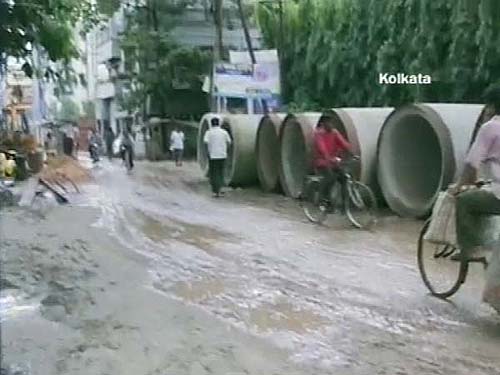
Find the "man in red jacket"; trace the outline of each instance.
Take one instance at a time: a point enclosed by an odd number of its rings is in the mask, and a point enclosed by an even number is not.
[[[329,199],[330,190],[333,185],[341,176],[338,169],[338,164],[342,155],[347,154],[352,154],[351,144],[342,136],[338,130],[332,128],[331,120],[327,119],[321,119],[318,124],[314,134],[314,144],[313,165],[317,174],[323,177],[321,183],[320,188],[321,200],[326,203]]]

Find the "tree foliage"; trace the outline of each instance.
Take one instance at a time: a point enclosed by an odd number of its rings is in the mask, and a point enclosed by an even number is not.
[[[43,48],[51,60],[68,60],[77,56],[77,50],[73,42],[73,27],[78,22],[82,22],[84,27],[98,21],[98,15],[92,1],[88,0],[24,0],[20,1],[6,0],[0,0],[0,55],[28,58],[31,54],[33,46],[39,46]]]
[[[500,0],[393,0],[389,1],[371,0],[302,0],[284,2],[282,59],[285,99],[299,106],[314,109],[335,106],[356,106],[397,105],[412,101],[479,102],[484,89],[500,77]],[[275,9],[263,4],[257,7],[258,21],[266,43],[270,47],[278,47],[280,43],[279,13]],[[378,74],[385,73],[430,74],[433,80],[432,85],[378,85]]]
[[[206,108],[206,100],[203,96],[201,89],[203,76],[208,73],[211,59],[209,53],[196,48],[188,48],[177,45],[171,37],[170,32],[176,23],[176,19],[192,0],[174,1],[148,0],[146,7],[137,6],[128,16],[127,27],[121,46],[124,51],[126,71],[129,87],[121,98],[121,106],[130,112],[140,111],[149,98],[152,105],[151,111],[160,116],[177,115],[182,112],[188,113],[193,110],[193,105],[198,105],[197,111],[203,112]]]

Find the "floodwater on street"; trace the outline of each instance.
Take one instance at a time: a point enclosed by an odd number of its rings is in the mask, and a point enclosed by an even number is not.
[[[72,206],[41,221],[38,213],[18,220],[36,225],[39,244],[32,244],[22,253],[24,233],[15,221],[8,227],[21,232],[9,235],[7,257],[12,254],[7,267],[9,282],[21,284],[27,280],[33,289],[47,279],[50,296],[29,302],[20,295],[2,294],[7,309],[1,315],[20,317],[6,321],[6,340],[10,363],[22,361],[30,344],[36,354],[31,357],[31,369],[43,358],[47,370],[55,363],[58,374],[226,374],[286,375],[299,374],[424,374],[491,375],[500,373],[500,320],[498,314],[481,302],[483,269],[473,264],[467,283],[449,302],[430,297],[421,280],[416,263],[416,241],[422,222],[398,218],[385,211],[372,232],[355,229],[343,217],[331,217],[323,227],[308,223],[296,202],[281,195],[263,194],[257,189],[229,189],[223,199],[212,198],[206,181],[195,163],[186,163],[181,169],[168,162],[155,163],[138,162],[135,170],[128,174],[118,161],[104,161],[91,169],[95,180],[82,187],[83,193],[72,198]],[[82,222],[94,223],[88,233],[104,233],[113,240],[86,238],[79,228],[78,220],[68,220],[68,212],[88,209],[95,213],[78,211]],[[44,315],[64,324],[53,333],[46,333],[57,326],[41,324]],[[60,348],[52,349],[51,335],[59,335]],[[32,315],[41,303],[42,318]],[[17,264],[17,251],[22,255],[23,263]],[[33,269],[33,276],[27,274],[25,268]],[[143,295],[140,288],[155,296]],[[59,228],[62,219],[69,221]]]
[[[480,303],[482,283],[482,269],[474,266],[466,285],[449,303],[427,296],[416,266],[416,239],[421,222],[388,216],[382,217],[373,233],[352,229],[342,217],[331,221],[321,228],[305,221],[295,202],[278,195],[264,195],[256,190],[230,190],[225,198],[218,200],[211,197],[206,183],[196,165],[188,163],[181,169],[169,164],[140,163],[130,175],[116,165],[105,165],[95,170],[97,184],[92,190],[93,204],[101,207],[102,215],[97,225],[111,231],[127,249],[139,252],[151,259],[151,284],[167,298],[174,298],[193,305],[240,329],[266,338],[275,345],[288,350],[293,361],[313,364],[322,370],[349,369],[351,373],[371,372],[393,374],[413,373],[428,374],[498,374],[500,370],[500,323],[496,313]]]

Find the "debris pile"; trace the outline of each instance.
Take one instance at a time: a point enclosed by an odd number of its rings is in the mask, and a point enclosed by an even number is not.
[[[52,158],[47,161],[47,165],[40,174],[40,179],[47,183],[65,186],[69,183],[78,191],[77,185],[89,181],[91,177],[89,171],[82,167],[77,161],[70,157],[66,156],[57,156],[59,157]]]

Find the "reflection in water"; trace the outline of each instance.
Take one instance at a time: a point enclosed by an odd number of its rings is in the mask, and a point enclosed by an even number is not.
[[[26,300],[20,296],[14,294],[6,293],[6,291],[2,291],[2,295],[0,298],[0,322],[3,322],[9,319],[16,318],[21,314],[36,310],[39,306],[39,304],[26,304]]]
[[[155,242],[165,242],[169,240],[175,240],[201,249],[211,254],[217,252],[217,244],[222,241],[227,242],[237,242],[237,238],[232,235],[210,227],[185,222],[172,218],[162,218],[161,221],[139,210],[136,209],[126,213],[126,216],[131,220],[141,220],[140,228],[141,232],[149,239]]]
[[[189,302],[202,302],[202,301],[221,294],[225,292],[225,287],[223,281],[218,279],[211,279],[209,280],[203,280],[187,281],[177,282],[171,289],[174,294],[180,298]]]

